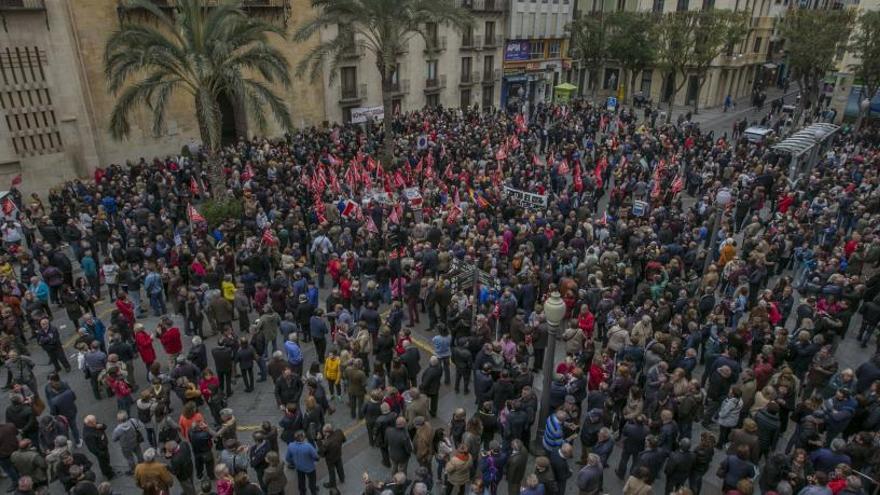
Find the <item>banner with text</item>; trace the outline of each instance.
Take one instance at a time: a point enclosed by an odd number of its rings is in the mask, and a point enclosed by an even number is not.
[[[508,198],[513,200],[521,206],[528,208],[535,208],[537,207],[546,208],[548,199],[547,195],[542,195],[519,190],[505,185],[504,190],[504,195]]]
[[[382,120],[384,117],[384,113],[382,105],[377,107],[357,107],[351,109],[351,123],[355,124],[364,123],[373,120]]]

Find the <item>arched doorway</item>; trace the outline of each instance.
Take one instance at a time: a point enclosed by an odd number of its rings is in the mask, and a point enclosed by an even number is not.
[[[243,109],[237,101],[234,102],[227,93],[221,92],[217,99],[217,103],[221,113],[221,123],[220,132],[221,144],[237,143],[239,137],[246,137],[247,135]]]

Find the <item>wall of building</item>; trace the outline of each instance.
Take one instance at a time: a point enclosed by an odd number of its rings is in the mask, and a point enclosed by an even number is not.
[[[400,67],[397,78],[399,90],[394,93],[394,101],[399,104],[399,110],[405,112],[422,108],[431,102],[435,102],[445,107],[457,108],[462,104],[462,91],[470,91],[469,106],[477,104],[482,108],[485,102],[498,107],[499,101],[504,25],[500,11],[488,13],[477,11],[474,16],[472,42],[466,47],[463,43],[463,33],[451,25],[439,24],[437,49],[429,49],[425,41],[418,35],[411,37],[406,51],[398,56]],[[337,72],[332,75],[329,69],[323,71],[322,78],[326,91],[323,110],[330,122],[346,122],[352,108],[382,107],[382,82],[377,67],[375,54],[366,48],[363,38],[355,38],[357,47],[340,65]],[[356,76],[356,95],[343,95],[343,70],[354,67]],[[436,79],[440,82],[435,89],[428,89],[428,63],[436,61]],[[337,28],[327,28],[320,34],[324,41],[336,38]],[[493,22],[495,33],[490,40],[486,40],[486,22]],[[462,68],[465,56],[471,59],[470,73],[464,76]],[[491,70],[485,71],[486,56],[491,57]]]

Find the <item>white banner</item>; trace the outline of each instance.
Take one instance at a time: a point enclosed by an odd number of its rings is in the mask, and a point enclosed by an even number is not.
[[[366,123],[367,121],[376,119],[381,120],[384,118],[384,113],[382,105],[377,107],[360,107],[352,108],[351,113],[351,123],[355,124],[362,123]]]
[[[515,189],[508,186],[504,186],[504,195],[508,198],[513,200],[521,206],[528,208],[541,207],[546,209],[548,199],[547,195],[542,195]]]

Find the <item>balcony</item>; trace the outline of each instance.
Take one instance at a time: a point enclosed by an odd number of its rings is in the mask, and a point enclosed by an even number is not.
[[[433,39],[428,38],[426,41],[426,47],[424,51],[427,54],[431,54],[440,52],[446,50],[447,44],[447,40],[445,36]]]
[[[503,14],[507,9],[508,0],[460,0],[458,3],[461,7],[469,9],[475,13],[492,14]]]
[[[461,45],[460,50],[465,51],[470,51],[472,50],[477,51],[482,49],[482,44],[483,38],[478,36],[476,34],[469,40],[463,40]]]
[[[430,78],[425,80],[425,93],[435,93],[446,87],[446,75],[441,75],[435,78]]]
[[[0,10],[23,11],[45,11],[46,9],[45,0],[0,0]]]
[[[391,85],[389,89],[392,95],[397,96],[405,94],[409,92],[410,81],[408,79],[404,79],[396,82]]]
[[[483,39],[483,49],[488,50],[497,48],[503,46],[503,37],[499,35],[493,36],[485,36]]]
[[[364,84],[357,85],[348,87],[344,86],[341,88],[340,99],[340,104],[350,104],[359,102],[367,97],[367,85]]]
[[[483,71],[482,76],[482,85],[491,85],[500,80],[502,72],[501,69],[494,69],[488,70]]]
[[[355,44],[340,52],[340,57],[344,59],[357,59],[363,57],[365,54],[365,47],[360,44]]]
[[[241,8],[251,15],[264,17],[271,20],[280,19],[286,28],[291,15],[291,0],[241,0]],[[146,15],[142,10],[132,6],[130,0],[117,0],[117,12],[120,22],[127,16],[139,12]],[[173,13],[177,4],[177,0],[149,0],[155,5],[168,13]],[[205,0],[205,4],[211,6],[219,4],[222,0]]]
[[[470,86],[479,83],[481,79],[481,73],[477,71],[471,72],[462,72],[461,77],[459,82],[460,86]]]

